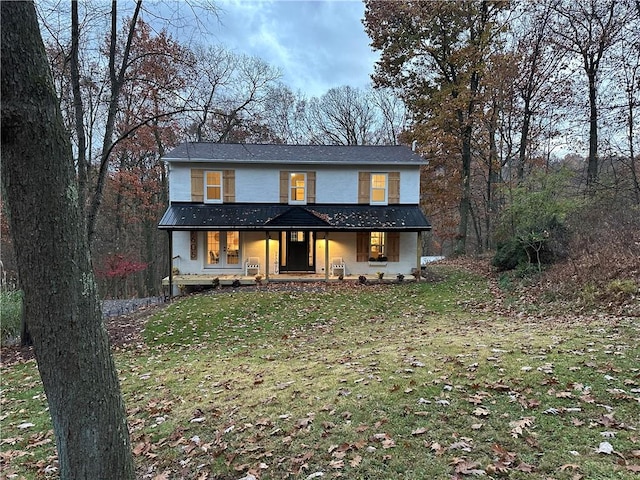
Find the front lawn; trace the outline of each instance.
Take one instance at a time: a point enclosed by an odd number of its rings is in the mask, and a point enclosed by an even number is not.
[[[632,479],[640,472],[640,322],[639,318],[592,315],[519,314],[500,307],[486,278],[463,271],[434,266],[439,281],[417,284],[321,284],[303,289],[228,289],[181,299],[151,316],[140,340],[115,351],[127,407],[139,478],[236,480],[251,474],[260,479],[300,478],[401,479],[495,478],[524,479]],[[55,478],[55,454],[46,405],[33,361],[2,368],[2,474],[7,478]]]

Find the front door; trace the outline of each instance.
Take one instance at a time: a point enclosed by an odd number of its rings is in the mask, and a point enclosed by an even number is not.
[[[314,241],[312,232],[300,231],[282,232],[283,241],[281,243],[280,259],[281,259],[280,271],[293,272],[311,272],[315,271]]]

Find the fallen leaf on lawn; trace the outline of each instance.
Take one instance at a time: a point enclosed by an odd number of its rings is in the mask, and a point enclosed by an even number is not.
[[[463,440],[457,442],[455,442],[450,445],[449,445],[448,449],[451,450],[462,450],[467,452],[471,452],[472,448],[471,444]]]
[[[425,427],[421,427],[416,429],[411,432],[411,435],[415,435],[414,436],[423,434],[427,432],[427,430]]]
[[[18,429],[26,429],[34,426],[36,425],[30,422],[25,422],[18,425],[17,426]]]
[[[333,451],[332,457],[333,457],[338,460],[342,460],[346,455],[346,452],[342,451],[335,451],[334,453]]]
[[[257,477],[254,475],[250,473],[247,474],[247,475],[237,480],[257,480]]]
[[[565,464],[560,467],[561,472],[569,469],[573,470],[577,470],[581,468],[580,467],[578,464]]]
[[[480,465],[478,462],[470,461],[464,459],[456,458],[452,462],[455,466],[455,472],[459,474],[466,475],[486,475],[486,471],[478,468]]]
[[[599,453],[610,454],[614,452],[614,448],[613,447],[610,443],[605,441],[606,442],[601,442],[598,448],[597,450],[596,448],[596,453]]]
[[[430,449],[434,451],[436,455],[442,455],[446,450],[441,444],[437,442],[433,442],[430,446]]]
[[[312,423],[313,419],[313,417],[306,417],[298,420],[295,425],[296,428],[300,429],[308,427]]]
[[[358,455],[356,455],[350,462],[350,466],[352,467],[356,467],[360,464],[362,460],[362,456]]]
[[[295,381],[287,381],[289,382],[284,382],[276,385],[276,388],[280,390],[283,390],[289,387],[295,383]]]
[[[534,471],[535,467],[529,464],[522,462],[516,468],[516,470],[521,471],[527,473],[531,473]]]
[[[475,409],[474,409],[472,413],[476,416],[487,416],[491,413],[490,412],[488,409],[480,407],[479,407]]]
[[[524,417],[524,418],[514,421],[508,423],[511,428],[511,437],[517,438],[523,434],[524,430],[532,425],[535,419],[534,417]]]
[[[383,441],[382,443],[383,449],[387,449],[392,448],[396,446],[395,442],[393,439],[389,438],[389,439]]]
[[[133,449],[133,455],[138,456],[149,451],[151,446],[149,441],[146,439],[137,444]]]

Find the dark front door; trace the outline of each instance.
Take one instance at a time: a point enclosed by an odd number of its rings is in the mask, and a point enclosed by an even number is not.
[[[284,250],[281,254],[281,271],[286,271],[290,272],[294,271],[303,272],[315,271],[314,259],[312,254],[313,250],[313,236],[311,232],[301,231],[291,231],[282,233],[286,240],[282,244]]]

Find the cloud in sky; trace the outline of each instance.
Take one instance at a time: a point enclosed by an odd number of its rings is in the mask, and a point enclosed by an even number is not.
[[[364,4],[358,0],[223,0],[215,3],[220,8],[219,23],[213,31],[217,40],[233,51],[259,57],[271,65],[280,68],[283,74],[283,82],[293,89],[311,96],[321,95],[330,88],[345,85],[362,88],[370,84],[370,75],[378,55],[372,51],[361,21],[364,15]]]

